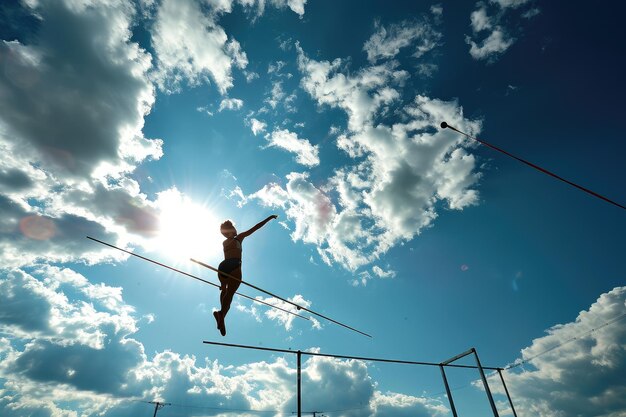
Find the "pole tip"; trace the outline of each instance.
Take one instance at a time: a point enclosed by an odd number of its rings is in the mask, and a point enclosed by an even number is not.
[[[444,121],[443,123],[442,121],[440,125],[442,129],[444,129],[448,127],[448,124]]]

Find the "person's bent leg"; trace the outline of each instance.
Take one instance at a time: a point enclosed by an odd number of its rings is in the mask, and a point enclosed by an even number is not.
[[[237,290],[240,285],[241,276],[242,276],[240,267],[229,274],[238,279],[237,280],[228,277],[228,283],[226,286],[226,291],[222,293],[224,298],[221,298],[221,311],[222,317],[225,317],[229,310],[234,296]]]

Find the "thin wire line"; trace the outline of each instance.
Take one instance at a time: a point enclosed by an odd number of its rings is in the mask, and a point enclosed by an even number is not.
[[[331,318],[290,301],[254,285],[248,282],[242,280],[232,275],[222,271],[220,271],[214,267],[197,260],[190,258],[191,261],[211,270],[228,277],[248,286],[264,293],[271,296],[279,299],[285,302],[294,306],[299,310],[303,310],[308,312],[312,314],[325,319],[348,329],[361,334],[368,337],[372,338],[372,336],[368,334]]]
[[[129,251],[89,236],[85,236],[89,239],[96,242],[115,249],[160,266],[189,277],[218,288],[222,288],[220,286],[207,280],[201,278],[186,272],[167,265],[138,254]],[[253,301],[288,313],[299,317],[307,320],[311,320],[309,318],[290,311],[255,298],[237,292],[236,294]]]
[[[591,190],[566,179],[550,171],[528,161],[518,157],[496,146],[461,131],[445,122],[441,122],[441,128],[449,128],[463,135],[484,145],[504,154],[541,172],[557,179],[583,191],[597,198],[601,199],[622,209],[626,210],[626,206],[620,204]]]
[[[573,337],[562,342],[533,356],[515,363],[511,365],[505,367],[504,370],[508,370],[513,369],[537,358],[538,357],[557,349],[576,340],[583,338],[594,332],[610,325],[626,317],[626,312],[606,322],[601,325],[590,330],[586,332]]]
[[[285,414],[287,413],[282,411],[276,410],[266,410],[244,409],[233,408],[221,407],[199,406],[191,405],[187,405],[174,403],[166,403],[170,406],[184,408],[200,409],[215,410],[229,411],[236,412],[247,412],[268,413]],[[131,401],[150,404],[154,404],[154,402],[143,400],[129,400]]]

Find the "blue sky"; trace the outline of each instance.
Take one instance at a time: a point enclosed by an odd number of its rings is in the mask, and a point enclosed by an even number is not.
[[[439,362],[475,346],[485,366],[524,364],[504,373],[519,416],[621,415],[625,413],[626,330],[620,317],[626,314],[623,255],[626,218],[623,211],[440,127],[442,120],[621,203],[626,203],[623,156],[626,147],[619,123],[624,113],[622,5],[603,8],[529,0],[494,0],[474,2],[404,2],[285,0],[42,1],[4,2],[0,8],[0,409],[2,416],[134,416],[154,412],[149,400],[171,402],[158,416],[289,415],[295,410],[295,361],[292,356],[208,346],[202,340],[340,354]],[[451,416],[438,369],[308,357],[303,364],[303,407],[333,416]],[[217,282],[215,274],[188,261],[193,256],[215,266],[223,259],[219,223],[231,218],[242,231],[273,213],[280,216],[244,242],[243,279],[372,335],[370,339],[321,319],[304,321],[237,297],[227,320],[227,337],[219,336],[211,312],[220,302],[215,288],[87,240],[87,234]],[[460,415],[481,416],[491,412],[476,373],[451,369],[449,376]],[[489,379],[501,415],[511,415],[497,379]],[[241,292],[289,307],[242,285]]]

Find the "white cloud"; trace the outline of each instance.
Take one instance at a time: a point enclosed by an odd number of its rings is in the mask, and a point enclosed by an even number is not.
[[[233,9],[233,5],[237,3],[244,7],[245,9],[254,13],[253,21],[255,20],[263,15],[268,4],[279,9],[283,9],[288,8],[302,18],[305,12],[305,7],[307,0],[206,0],[212,7],[212,12],[216,14],[223,13],[231,13]]]
[[[135,11],[131,5],[123,3],[80,8],[72,3],[42,1],[36,3],[31,11],[40,17],[40,31],[58,34],[50,37],[39,37],[31,44],[1,41],[0,54],[10,56],[0,72],[0,105],[4,110],[0,116],[0,198],[0,244],[4,268],[45,261],[63,262],[81,259],[88,262],[95,262],[111,255],[85,242],[85,234],[94,235],[114,241],[129,233],[148,237],[155,231],[155,211],[151,202],[140,192],[137,182],[126,177],[143,161],[162,156],[162,141],[146,139],[141,132],[145,116],[154,102],[154,89],[147,77],[151,58],[132,41],[130,28]]]
[[[373,273],[377,276],[381,278],[394,278],[397,274],[396,272],[392,270],[388,270],[386,271],[379,267],[379,266],[376,265],[372,267],[372,269]]]
[[[214,114],[210,109],[210,107],[208,106],[200,106],[196,108],[197,111],[203,113],[207,114],[209,116],[213,116]]]
[[[197,406],[190,415],[218,415],[228,409],[275,410],[280,413],[287,413],[296,408],[296,397],[293,387],[296,376],[290,357],[251,363],[236,367],[226,367],[210,357],[200,361],[195,357],[167,350],[147,355],[143,345],[132,337],[139,329],[133,309],[124,303],[120,289],[101,284],[93,285],[83,276],[67,269],[46,267],[31,275],[17,270],[0,279],[0,329],[6,337],[0,337],[0,377],[3,383],[0,393],[0,412],[3,416],[16,417],[24,415],[56,415],[60,416],[99,415],[110,417],[126,417],[148,413],[152,406],[144,402],[156,399],[177,399],[172,409],[184,414],[191,410],[177,408],[181,404]],[[367,362],[305,356],[302,368],[302,379],[306,401],[328,410],[349,409],[344,415],[356,417],[364,412],[373,417],[408,413],[421,416],[444,416],[447,410],[440,402],[393,392],[383,393],[377,390],[377,383],[369,373]],[[266,317],[290,328],[290,319],[280,315]],[[292,300],[305,306],[311,303],[296,295]]]
[[[301,17],[304,15],[305,11],[304,9],[306,4],[307,0],[287,0],[287,4],[290,9]],[[276,2],[280,4],[280,1]]]
[[[478,192],[472,188],[479,178],[474,157],[463,148],[473,146],[458,135],[438,128],[441,120],[477,133],[480,123],[466,120],[458,104],[417,96],[411,104],[397,105],[393,124],[387,125],[381,122],[387,106],[398,101],[404,74],[392,64],[378,65],[362,69],[349,77],[340,72],[343,63],[339,60],[318,62],[307,57],[297,45],[303,88],[321,105],[325,104],[345,110],[348,117],[348,131],[337,138],[337,146],[355,161],[350,165],[336,168],[335,173],[326,184],[314,185],[308,179],[308,173],[290,173],[285,188],[277,184],[269,184],[248,197],[257,199],[263,204],[284,209],[289,219],[295,223],[292,239],[314,244],[323,260],[328,263],[337,262],[352,270],[376,260],[390,248],[419,234],[423,228],[430,226],[437,215],[435,207],[438,201],[445,201],[450,208],[460,210],[478,202]]]
[[[396,70],[397,63],[391,62],[362,69],[353,76],[347,76],[340,72],[343,63],[339,58],[331,62],[325,61],[316,61],[307,57],[301,47],[297,44],[299,70],[304,74],[300,85],[321,105],[326,104],[332,107],[338,107],[346,111],[349,117],[348,126],[353,131],[360,130],[363,125],[368,125],[375,113],[382,107],[390,104],[399,98],[399,92],[393,88],[387,86],[391,83],[401,83],[408,75],[407,71]]]
[[[282,88],[282,82],[278,81],[273,84],[269,97],[265,99],[265,102],[269,104],[273,108],[271,109],[276,109],[277,105],[285,98],[285,94]]]
[[[470,45],[470,55],[477,60],[485,60],[492,62],[509,49],[515,43],[516,39],[511,33],[516,33],[520,34],[521,30],[517,27],[505,27],[504,22],[510,19],[510,15],[515,14],[525,18],[530,18],[539,13],[539,9],[533,8],[526,10],[517,11],[517,9],[524,9],[521,6],[531,3],[529,0],[491,0],[490,3],[478,2],[474,11],[470,15],[470,22],[472,30],[472,35],[465,38],[467,44]]]
[[[252,118],[251,120],[250,118],[251,129],[254,135],[256,136],[260,133],[264,132],[266,129],[267,125],[266,123],[254,118]]]
[[[396,24],[392,24],[386,27],[377,22],[376,25],[376,31],[364,45],[363,50],[367,53],[368,59],[372,64],[381,59],[387,59],[395,57],[400,51],[403,48],[414,45],[414,49],[413,56],[418,58],[441,44],[442,34],[433,28],[432,23],[426,18],[411,21],[406,20]]]
[[[470,45],[470,55],[475,59],[486,59],[495,56],[504,52],[514,43],[515,39],[509,37],[501,27],[496,27],[489,35],[487,38],[478,43],[474,41],[469,37],[466,38],[466,42]]]
[[[150,57],[135,44],[130,42],[130,23],[133,16],[132,8],[123,6],[106,8],[71,8],[62,2],[40,2],[33,12],[49,18],[41,21],[42,30],[52,30],[64,24],[64,30],[58,32],[58,36],[40,37],[37,44],[24,45],[16,41],[0,41],[0,55],[5,57],[0,74],[2,113],[0,117],[0,148],[3,154],[19,160],[27,159],[41,166],[39,175],[69,181],[75,181],[88,177],[97,169],[107,164],[107,173],[117,173],[132,170],[131,165],[148,157],[159,158],[162,154],[160,141],[144,139],[142,134],[143,118],[154,102],[154,89],[145,77],[150,65]],[[66,71],[70,65],[76,71]],[[88,32],[83,25],[91,25]],[[101,24],[108,18],[110,23]],[[75,103],[89,103],[88,106]]]
[[[373,415],[380,417],[392,417],[415,416],[419,417],[438,416],[448,415],[448,410],[444,405],[425,398],[416,397],[397,393],[384,393],[376,391],[370,403]]]
[[[303,165],[310,167],[316,166],[320,164],[318,145],[313,145],[306,139],[298,138],[296,134],[287,130],[278,130],[274,130],[271,134],[266,134],[266,139],[271,147],[277,147],[296,154],[296,162]]]
[[[295,222],[295,229],[291,236],[296,240],[302,240],[308,243],[322,243],[326,238],[337,214],[336,209],[328,197],[320,190],[308,182],[308,173],[290,173],[287,177],[288,181],[286,189],[275,183],[269,184],[249,197],[260,199],[263,204],[282,207],[286,208],[287,216]]]
[[[431,13],[436,17],[441,16],[443,13],[443,6],[440,4],[434,4],[436,5],[432,5],[430,9]]]
[[[263,314],[267,319],[275,321],[280,325],[284,327],[286,331],[292,331],[294,321],[298,321],[305,322],[294,315],[278,309],[272,308],[268,308]],[[255,297],[259,300],[269,304],[294,313],[307,315],[310,319],[311,327],[318,330],[322,328],[321,324],[319,320],[305,312],[299,310],[291,304],[273,297],[262,298],[264,297]],[[250,314],[257,322],[262,322],[261,314],[259,312],[256,305],[252,304],[249,308],[238,304],[237,309],[243,312]],[[288,297],[287,300],[305,308],[310,308],[313,302],[306,300],[301,294],[297,294],[293,297]]]
[[[623,319],[608,325],[603,325],[626,313],[626,287],[617,287],[607,293],[602,294],[590,308],[579,313],[575,321],[569,323],[556,325],[547,330],[547,335],[534,340],[530,346],[522,350],[522,358],[530,362],[522,367],[522,372],[506,372],[505,378],[513,399],[516,410],[520,415],[571,416],[579,415],[610,416],[623,416],[626,410],[626,382],[623,377],[626,372],[626,328],[623,324]],[[497,392],[503,393],[502,387],[498,384],[492,384]]]
[[[241,109],[244,103],[241,99],[231,98],[226,98],[221,101],[218,111],[222,111],[226,109],[231,110],[237,110]]]
[[[521,6],[530,2],[530,0],[489,0],[493,3],[497,3],[500,7],[505,8],[516,8]]]
[[[353,287],[357,287],[360,285],[364,287],[367,286],[367,282],[372,278],[371,274],[367,271],[362,271],[360,272],[359,272],[358,276],[348,281]]]
[[[490,29],[492,26],[491,20],[487,14],[486,7],[480,7],[480,8],[472,12],[470,16],[471,25],[474,32],[478,32],[484,30]]]
[[[267,73],[269,74],[273,74],[280,75],[280,71],[285,67],[286,63],[285,61],[276,61],[275,63],[269,62],[268,67]]]
[[[248,62],[245,52],[241,51],[239,43],[235,40],[229,40],[223,28],[216,23],[213,15],[204,13],[198,3],[188,0],[184,1],[164,0],[159,7],[155,24],[152,33],[152,38],[157,60],[158,71],[154,74],[160,87],[167,91],[176,91],[180,86],[181,81],[186,80],[189,84],[194,85],[212,80],[221,94],[225,94],[228,89],[233,86],[232,67],[245,68]]]

